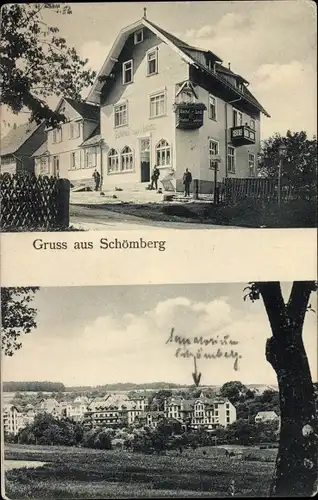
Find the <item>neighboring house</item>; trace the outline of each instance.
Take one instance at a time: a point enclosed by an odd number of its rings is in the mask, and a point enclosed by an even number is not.
[[[272,422],[278,422],[280,421],[280,417],[277,415],[275,411],[259,411],[255,417],[255,423]]]
[[[51,414],[52,416],[57,417],[61,415],[62,407],[62,405],[54,398],[48,398],[40,401],[38,408],[39,412],[42,412]]]
[[[68,178],[72,185],[94,185],[92,174],[96,168],[101,173],[101,162],[102,156],[101,152],[102,144],[102,140],[99,128],[99,119],[100,111],[98,106],[82,102],[67,98],[62,98],[57,106],[56,111],[65,115],[67,121],[54,128],[46,128],[47,138],[45,143],[33,155],[36,164],[35,171],[37,175],[56,176],[62,178]]]
[[[218,182],[227,177],[247,177],[255,175],[257,154],[260,150],[260,114],[269,115],[249,90],[247,81],[241,76],[222,64],[222,60],[213,52],[191,46],[151,22],[145,17],[120,31],[88,95],[87,102],[100,105],[101,135],[105,140],[102,173],[104,189],[149,183],[154,164],[160,168],[160,180],[170,176],[177,190],[182,190],[182,177],[186,166],[191,171],[193,179],[198,179],[200,192],[212,193],[214,184],[214,166],[218,166]]]
[[[34,159],[33,154],[45,141],[46,134],[45,131],[45,124],[43,123],[39,125],[28,122],[12,128],[9,133],[2,138],[0,144],[1,167],[0,169],[1,173],[8,173],[12,174],[21,173],[34,173],[35,162]]]
[[[3,424],[4,432],[10,433],[17,434],[19,430],[23,427],[22,413],[18,410],[16,406],[8,404],[3,405],[3,412],[2,416],[3,420]]]
[[[211,430],[221,426],[226,427],[236,420],[236,410],[232,403],[228,399],[218,397],[212,398],[208,398],[201,394],[199,398],[195,400],[186,400],[182,398],[171,398],[165,401],[165,416],[168,418],[172,418],[184,424],[186,423],[194,429],[203,428],[207,430]]]

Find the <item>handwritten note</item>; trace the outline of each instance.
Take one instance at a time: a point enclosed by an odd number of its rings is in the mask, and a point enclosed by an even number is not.
[[[239,361],[242,357],[239,353],[237,346],[238,346],[239,342],[230,338],[230,335],[225,335],[221,336],[217,335],[208,338],[200,336],[189,337],[177,335],[172,327],[170,335],[166,341],[166,345],[172,343],[177,345],[175,353],[175,358],[185,358],[206,359],[213,360],[223,358],[233,360],[233,367],[236,372],[239,368]]]

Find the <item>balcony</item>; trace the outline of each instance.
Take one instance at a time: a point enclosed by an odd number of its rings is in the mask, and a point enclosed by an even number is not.
[[[174,108],[176,115],[176,128],[187,130],[191,130],[200,128],[203,124],[203,117],[206,106],[201,103],[175,103]]]
[[[234,146],[238,146],[255,144],[255,131],[249,127],[245,125],[241,125],[239,126],[235,126],[230,129],[231,133],[231,141]]]

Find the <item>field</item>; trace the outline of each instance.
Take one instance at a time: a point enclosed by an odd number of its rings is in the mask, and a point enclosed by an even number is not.
[[[186,449],[181,456],[175,452],[161,456],[132,453],[125,451],[106,451],[66,447],[11,445],[5,446],[5,460],[35,460],[46,462],[44,466],[37,468],[12,469],[5,472],[5,491],[7,498],[23,500],[29,498],[45,499],[64,498],[123,498],[176,497],[180,498],[211,497],[226,497],[231,480],[235,479],[236,496],[267,496],[269,486],[274,468],[275,450],[246,450],[254,456],[252,461],[225,457],[224,450],[212,448],[202,448],[194,451]]]

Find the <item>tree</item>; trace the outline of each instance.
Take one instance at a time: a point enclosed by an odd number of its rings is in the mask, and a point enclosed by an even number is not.
[[[1,313],[2,323],[1,327],[2,347],[5,355],[12,356],[16,350],[18,350],[22,347],[22,343],[20,340],[21,334],[27,334],[37,327],[35,319],[36,318],[37,310],[29,305],[34,300],[34,295],[39,288],[37,287],[23,287],[13,288],[1,288]]]
[[[282,163],[282,185],[291,186],[296,194],[305,199],[316,199],[317,191],[317,140],[315,136],[312,140],[308,139],[305,131],[292,133],[291,131],[287,131],[286,137],[276,134],[263,142],[259,163],[260,174],[264,177],[277,178],[278,174],[279,156],[279,146],[283,145],[287,148],[285,156]]]
[[[79,99],[82,89],[92,84],[95,77],[95,72],[84,68],[88,61],[81,59],[73,47],[68,47],[65,39],[59,36],[59,29],[48,25],[46,21],[48,14],[70,15],[72,11],[68,5],[47,3],[29,4],[5,4],[2,9],[2,16],[0,50],[0,66],[2,77],[2,104],[6,105],[16,114],[27,108],[30,113],[30,120],[39,123],[44,120],[53,127],[65,119],[64,115],[54,112],[45,101],[51,96],[61,96]]]
[[[307,310],[311,308],[309,301],[311,293],[318,288],[314,281],[297,281],[293,283],[288,303],[284,302],[280,282],[264,282],[252,283],[247,287],[248,292],[245,298],[249,297],[253,301],[262,298],[271,328],[272,336],[267,340],[266,349],[266,358],[276,372],[279,389],[281,424],[278,453],[276,463],[275,476],[271,490],[271,496],[312,496],[317,475],[318,459],[317,421],[315,407],[314,389],[308,361],[303,342],[302,336],[304,320]]]
[[[231,381],[226,383],[222,386],[220,390],[220,394],[224,397],[228,398],[233,404],[239,401],[241,394],[245,395],[247,391],[247,389],[245,385],[244,385],[239,381]]]

